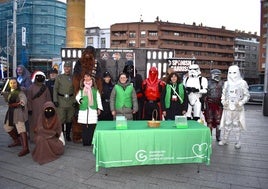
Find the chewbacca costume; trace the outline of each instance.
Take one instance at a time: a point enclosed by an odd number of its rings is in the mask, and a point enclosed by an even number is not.
[[[88,46],[83,52],[81,58],[76,62],[73,73],[73,83],[75,96],[78,93],[81,87],[81,81],[83,80],[85,72],[90,72],[92,77],[94,78],[98,88],[101,94],[102,87],[102,83],[101,78],[98,77],[100,71],[99,68],[98,64],[95,58],[95,48],[91,46]],[[74,117],[73,124],[73,142],[82,142],[82,128],[81,124],[77,123],[78,113],[78,106],[76,109],[76,113]]]

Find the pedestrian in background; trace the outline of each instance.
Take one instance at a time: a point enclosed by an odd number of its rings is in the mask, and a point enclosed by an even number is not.
[[[57,109],[60,120],[62,124],[62,129],[63,133],[65,131],[64,124],[66,124],[66,128],[65,137],[67,141],[71,141],[71,135],[70,135],[72,128],[72,121],[74,116],[75,110],[74,106],[76,101],[75,100],[74,87],[72,81],[72,62],[68,61],[64,63],[64,73],[59,75],[56,77],[53,92],[53,101]]]
[[[47,82],[45,83],[49,90],[51,95],[51,100],[53,100],[53,90],[55,82],[55,80],[58,75],[58,70],[55,68],[51,68],[53,69],[49,70],[49,80],[45,81]]]
[[[132,84],[128,82],[127,83],[128,79],[126,73],[121,73],[119,74],[119,78],[117,83],[114,87],[111,93],[110,100],[110,107],[114,120],[116,116],[125,116],[127,120],[133,120],[133,114],[135,114],[138,110],[138,105],[136,93],[134,88]]]
[[[82,123],[82,141],[84,146],[90,146],[92,142],[93,135],[95,130],[97,121],[98,121],[98,117],[103,109],[100,94],[98,90],[95,82],[92,77],[90,73],[86,72],[82,81],[81,82],[81,88],[78,92],[76,96],[76,99],[79,105],[78,119],[78,123]]]
[[[31,73],[23,66],[25,65],[18,65],[16,70],[17,76],[17,80],[20,86],[21,90],[25,91],[24,92],[29,88],[32,83],[31,78]]]
[[[19,153],[18,156],[20,157],[25,155],[29,153],[28,141],[27,136],[26,130],[25,123],[28,119],[27,100],[25,93],[21,90],[17,81],[16,78],[11,78],[9,81],[10,92],[8,96],[8,109],[5,118],[4,125],[4,129],[10,136],[13,140],[13,144],[12,142],[8,147],[12,147],[19,146],[22,144],[22,149]]]
[[[60,135],[61,135],[62,129],[60,121],[56,112],[56,109],[52,101],[49,101],[44,104],[42,108],[42,112],[38,117],[38,122],[34,132],[35,132],[34,143],[35,141],[35,147],[32,153],[32,159],[42,165],[43,164],[53,161],[59,158],[64,152],[64,146],[63,142],[59,139]]]

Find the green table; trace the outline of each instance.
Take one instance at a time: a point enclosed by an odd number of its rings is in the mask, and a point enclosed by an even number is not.
[[[149,128],[147,125],[147,121],[128,121],[128,130],[115,130],[115,121],[98,121],[94,135],[92,144],[94,145],[93,152],[96,157],[96,171],[98,171],[100,166],[106,168],[113,167],[132,166],[141,165],[164,164],[195,163],[203,163],[210,164],[210,156],[212,152],[211,143],[211,134],[209,128],[195,121],[188,121],[189,128],[185,129],[179,129],[175,127],[174,121],[162,121],[159,128]]]

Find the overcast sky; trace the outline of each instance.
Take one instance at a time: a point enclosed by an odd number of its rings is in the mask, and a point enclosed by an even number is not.
[[[247,32],[256,32],[260,35],[260,0],[163,0],[165,1],[157,0],[135,0],[131,1],[125,0],[86,0],[86,23],[85,27],[93,27],[97,26],[101,28],[109,28],[111,24],[129,22],[139,22],[141,18],[145,22],[155,22],[157,15],[161,21],[170,21],[168,22],[191,24],[194,22],[198,25],[202,23],[204,26],[220,28],[224,26],[229,30],[234,30],[236,29]]]

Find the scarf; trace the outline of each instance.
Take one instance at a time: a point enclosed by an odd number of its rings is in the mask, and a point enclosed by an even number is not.
[[[84,95],[88,96],[88,106],[92,106],[93,104],[93,100],[92,87],[92,83],[93,83],[91,79],[90,81],[86,82],[85,80],[84,83],[84,90],[83,88]]]

